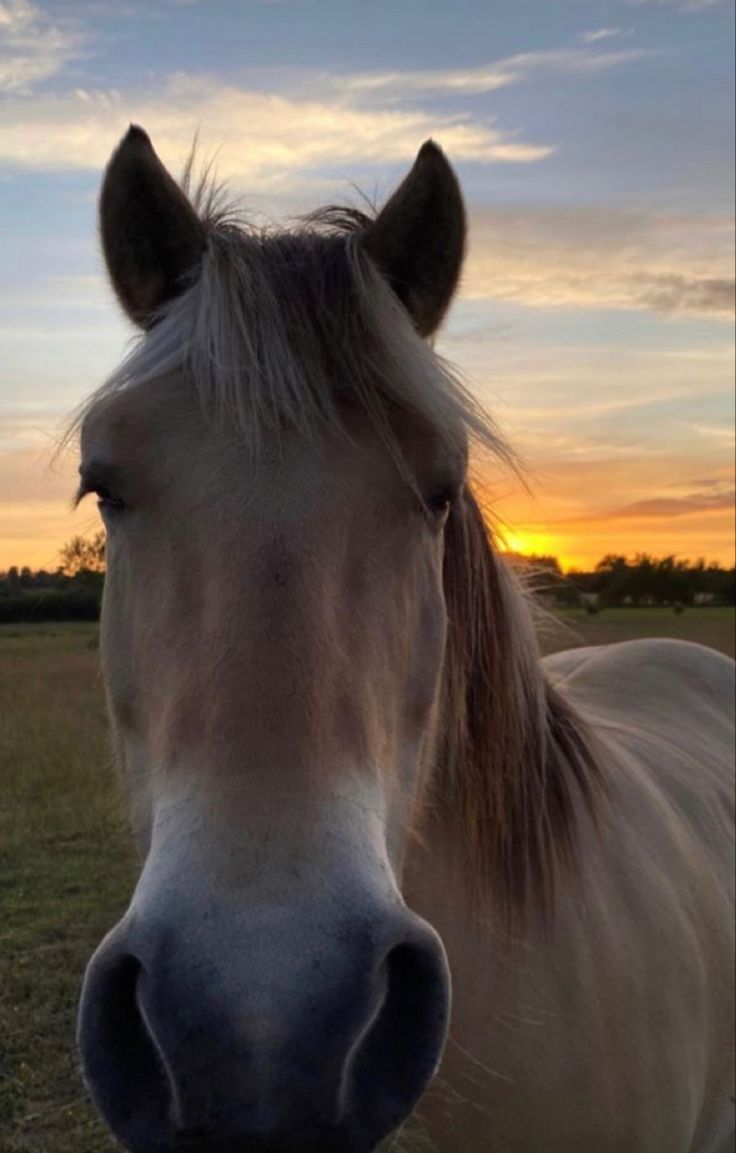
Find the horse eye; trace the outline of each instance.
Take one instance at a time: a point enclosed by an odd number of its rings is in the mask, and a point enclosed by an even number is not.
[[[125,509],[125,505],[122,499],[113,494],[106,488],[102,486],[95,486],[92,490],[98,498],[97,505],[102,514],[119,512]]]
[[[433,518],[439,521],[447,516],[458,495],[457,490],[453,487],[446,486],[438,490],[427,499],[425,503],[428,511]]]

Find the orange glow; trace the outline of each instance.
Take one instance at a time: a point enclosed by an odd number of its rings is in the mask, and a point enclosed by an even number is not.
[[[504,514],[516,527],[502,532],[502,548],[506,551],[529,555],[555,556],[564,572],[569,570],[590,571],[608,553],[632,557],[637,553],[647,553],[658,557],[673,555],[694,561],[700,557],[728,568],[735,566],[733,512],[725,510],[702,512],[696,515],[672,518],[620,517],[606,515],[582,517],[556,523],[552,517],[542,525],[511,516],[511,508]],[[519,507],[517,511],[529,512]]]
[[[542,532],[520,527],[512,529],[503,527],[498,533],[501,552],[508,552],[525,556],[552,556],[556,557],[562,568],[570,567],[565,555],[561,554],[559,543],[559,537],[552,532]]]
[[[671,555],[694,561],[701,557],[730,569],[734,564],[733,466],[681,460],[674,456],[621,462],[573,462],[548,459],[533,479],[533,492],[480,472],[483,501],[501,524],[495,529],[502,549],[524,555],[555,556],[564,572],[573,569],[590,571],[608,553],[632,557],[639,552],[661,557]],[[708,487],[696,488],[690,477],[708,477]]]

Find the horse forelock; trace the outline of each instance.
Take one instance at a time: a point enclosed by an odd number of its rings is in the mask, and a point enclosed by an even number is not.
[[[120,366],[88,400],[76,418],[71,433],[112,395],[136,384],[148,383],[177,371],[185,373],[197,390],[205,417],[223,427],[237,430],[255,452],[264,436],[288,426],[309,437],[327,424],[340,424],[341,399],[357,402],[385,445],[400,458],[391,415],[397,407],[419,417],[454,444],[469,436],[508,462],[514,460],[510,448],[451,367],[415,331],[404,308],[366,253],[363,241],[372,218],[364,212],[337,206],[321,209],[284,230],[250,227],[216,184],[206,177],[191,195],[207,234],[206,248],[194,281],[158,311]]]

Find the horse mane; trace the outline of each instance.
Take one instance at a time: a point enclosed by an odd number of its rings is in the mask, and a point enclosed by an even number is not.
[[[449,815],[465,874],[477,907],[492,907],[498,921],[508,929],[520,929],[532,907],[548,922],[562,879],[576,872],[578,823],[584,810],[595,816],[604,785],[591,734],[579,715],[548,681],[543,673],[528,592],[494,547],[490,518],[484,515],[470,487],[450,515],[446,530],[444,586],[448,617],[448,638],[445,658],[443,734],[435,787],[442,795],[441,810]]]
[[[341,206],[323,209],[279,232],[247,226],[207,174],[193,191],[190,160],[183,182],[209,237],[197,280],[165,306],[120,366],[79,411],[67,437],[114,394],[180,370],[193,382],[208,420],[239,430],[256,453],[262,434],[290,425],[309,437],[326,422],[340,423],[339,396],[346,393],[360,406],[384,445],[402,468],[401,450],[393,431],[396,408],[418,415],[453,444],[469,439],[512,465],[516,459],[501,435],[449,365],[414,330],[402,305],[364,252],[361,241],[372,215]],[[590,739],[579,716],[545,680],[526,594],[494,547],[489,523],[469,487],[447,520],[444,576],[449,631],[444,669],[443,738],[432,783],[440,807],[451,812],[468,880],[479,900],[491,903],[509,926],[535,901],[545,913],[551,911],[560,875],[574,866],[579,807],[594,809],[601,779]]]

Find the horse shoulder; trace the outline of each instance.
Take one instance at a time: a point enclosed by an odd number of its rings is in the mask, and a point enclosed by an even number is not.
[[[636,700],[639,706],[650,705],[660,708],[673,693],[679,700],[706,695],[733,717],[734,705],[734,681],[736,665],[732,659],[710,648],[690,642],[660,638],[650,638],[600,646],[591,646],[559,652],[545,658],[543,663],[551,680],[578,693],[587,689],[594,694],[602,688],[612,703],[618,700]]]

